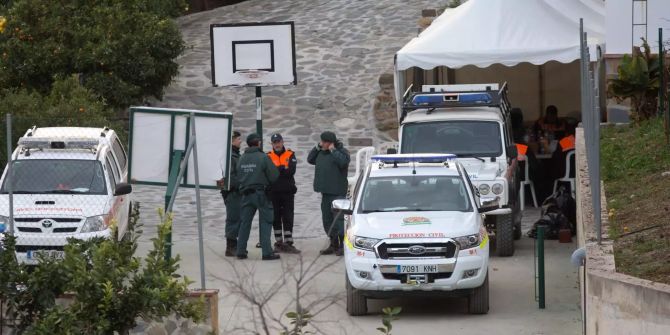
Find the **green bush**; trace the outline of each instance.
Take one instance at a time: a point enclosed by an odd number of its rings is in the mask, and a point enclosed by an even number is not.
[[[5,114],[12,113],[12,146],[15,147],[18,140],[27,130],[33,126],[41,127],[58,126],[99,127],[108,126],[118,131],[122,140],[125,139],[124,125],[116,119],[116,114],[108,107],[94,94],[89,90],[81,86],[75,76],[55,80],[49,93],[45,95],[26,89],[10,89],[0,92],[0,115],[4,116],[0,122],[0,162],[3,167],[6,162],[6,133]]]
[[[14,239],[11,235],[6,239],[5,250],[0,249],[0,266],[3,270],[0,274],[0,299],[8,303],[9,318],[19,319],[18,332],[28,334],[127,334],[136,324],[136,320],[141,317],[147,320],[158,320],[171,314],[189,318],[197,322],[203,318],[203,302],[185,302],[189,281],[177,273],[179,257],[168,260],[164,259],[166,245],[165,238],[171,229],[171,219],[164,220],[158,228],[158,234],[153,240],[153,248],[144,259],[134,256],[137,247],[139,210],[137,204],[133,209],[129,227],[129,237],[118,241],[115,226],[111,239],[97,239],[86,241],[70,240],[65,249],[64,260],[42,258],[38,266],[29,274],[25,266],[17,263],[14,254]],[[55,299],[65,292],[73,294],[72,301],[67,307],[56,305]]]
[[[123,108],[140,102],[147,96],[162,97],[164,89],[178,72],[178,65],[175,60],[185,48],[177,24],[169,17],[178,15],[185,6],[181,0],[94,0],[86,1],[72,0],[50,1],[15,0],[11,4],[2,7],[6,20],[4,32],[0,34],[0,88],[29,88],[45,93],[50,91],[52,85],[57,77],[77,74],[85,86],[104,99],[105,103],[118,108]]]

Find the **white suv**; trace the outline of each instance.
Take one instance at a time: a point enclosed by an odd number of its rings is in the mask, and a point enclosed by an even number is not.
[[[18,145],[12,156],[11,179],[7,174],[7,166],[0,181],[0,223],[9,228],[9,202],[8,195],[10,188],[13,195],[14,221],[14,234],[17,238],[16,250],[19,261],[28,264],[36,264],[38,254],[46,254],[55,257],[61,257],[68,238],[87,239],[98,237],[111,238],[111,223],[117,223],[120,238],[126,234],[131,207],[129,195],[133,188],[127,183],[127,155],[116,133],[108,128],[86,128],[64,127],[40,128],[32,127],[20,138]]]
[[[427,295],[467,296],[469,300],[469,312],[479,314],[488,312],[488,274],[489,252],[488,236],[483,221],[483,212],[497,209],[494,203],[486,204],[486,208],[479,206],[480,201],[464,169],[454,155],[438,154],[421,154],[407,155],[375,155],[354,186],[351,199],[333,201],[333,210],[346,215],[345,257],[347,297],[347,310],[350,315],[361,315],[367,313],[367,298],[388,298],[401,295]]]

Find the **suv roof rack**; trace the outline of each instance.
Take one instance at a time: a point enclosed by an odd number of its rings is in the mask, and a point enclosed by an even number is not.
[[[498,91],[496,84],[472,85],[453,85],[453,90],[448,89],[450,85],[442,85],[446,90],[439,92],[434,92],[434,87],[430,87],[432,92],[419,92],[409,93],[409,89],[404,93],[402,111],[399,122],[401,123],[409,112],[420,109],[431,109],[461,107],[495,107],[499,108],[504,118],[510,113],[511,107],[508,97],[508,87],[506,81]]]

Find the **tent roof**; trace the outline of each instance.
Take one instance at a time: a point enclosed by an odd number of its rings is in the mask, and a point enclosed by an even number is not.
[[[580,58],[579,17],[584,18],[590,46],[595,46],[604,42],[605,10],[603,1],[595,0],[470,0],[453,10],[446,12],[435,20],[426,30],[407,44],[397,53],[396,64],[399,71],[415,66],[426,69],[442,66],[457,68],[469,65],[487,67],[493,64],[500,64],[511,66],[524,62],[540,65],[550,61],[568,63]]]

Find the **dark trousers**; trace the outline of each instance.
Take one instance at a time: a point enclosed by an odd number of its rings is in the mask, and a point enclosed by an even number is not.
[[[241,203],[241,220],[238,239],[237,252],[238,256],[247,254],[247,244],[249,237],[253,219],[257,210],[259,213],[259,234],[262,251],[263,256],[270,256],[274,251],[271,242],[271,228],[273,220],[273,210],[270,202],[264,191],[258,191],[254,193],[243,195]]]
[[[346,197],[344,196],[329,194],[322,193],[321,209],[322,215],[323,226],[326,233],[331,239],[331,241],[344,236],[344,216],[340,214],[338,215],[334,214],[331,210],[332,202],[337,199],[342,199]]]
[[[294,194],[290,193],[271,193],[270,197],[273,205],[274,211],[273,227],[275,239],[278,242],[284,242],[288,244],[293,244],[293,236],[292,238],[294,219]]]
[[[233,192],[229,192],[224,198],[223,196],[226,209],[225,232],[225,237],[228,239],[232,239],[237,240],[239,232],[241,218],[240,217],[241,207],[241,203],[242,195],[237,191]]]

